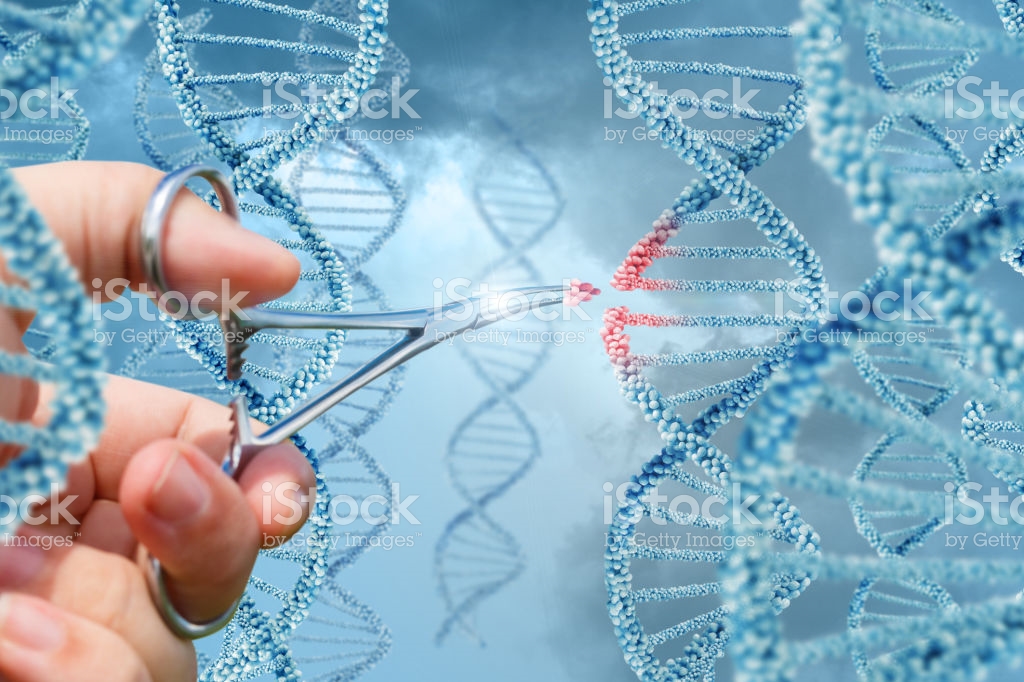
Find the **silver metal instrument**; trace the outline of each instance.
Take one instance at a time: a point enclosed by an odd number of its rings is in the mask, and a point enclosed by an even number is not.
[[[468,331],[477,329],[509,317],[519,317],[532,310],[585,300],[592,294],[588,289],[569,301],[572,286],[562,285],[511,290],[426,308],[365,314],[355,313],[312,313],[249,308],[220,315],[226,345],[227,377],[234,381],[241,377],[245,361],[243,355],[253,334],[264,329],[387,330],[405,331],[405,336],[370,361],[296,409],[288,416],[257,436],[252,431],[245,399],[237,396],[231,403],[233,429],[231,445],[222,462],[223,471],[237,479],[248,463],[264,449],[289,439],[333,407],[363,387],[419,354]],[[162,257],[162,243],[168,216],[178,194],[192,178],[202,178],[212,185],[224,213],[238,221],[238,203],[228,179],[216,168],[194,164],[168,174],[156,189],[143,216],[141,242],[144,272],[159,301],[169,289]],[[178,636],[188,639],[205,637],[224,627],[233,617],[237,604],[216,619],[206,623],[192,623],[179,614],[171,602],[159,561],[148,555],[150,591],[167,624]],[[164,311],[183,319],[197,319],[188,311]]]

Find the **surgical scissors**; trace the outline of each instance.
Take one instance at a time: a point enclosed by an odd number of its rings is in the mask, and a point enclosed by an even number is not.
[[[423,352],[468,331],[478,329],[508,317],[518,317],[530,311],[565,303],[576,304],[600,292],[589,285],[565,285],[517,289],[426,308],[374,313],[317,313],[250,308],[219,314],[226,347],[226,373],[229,380],[241,379],[245,361],[243,355],[253,334],[265,329],[383,330],[404,331],[406,336],[257,436],[252,431],[245,397],[237,396],[231,401],[232,443],[222,462],[223,471],[237,479],[248,463],[263,449],[289,439],[353,393]],[[195,164],[166,175],[155,190],[142,218],[142,267],[155,300],[161,301],[168,289],[162,257],[163,234],[174,200],[189,180],[199,177],[210,183],[216,193],[223,212],[238,221],[238,203],[228,179],[214,167]],[[192,623],[179,614],[169,599],[159,560],[149,557],[149,584],[154,598],[168,625],[177,635],[192,640],[214,633],[230,621],[238,605],[208,623]],[[163,311],[182,319],[197,319],[192,311]]]

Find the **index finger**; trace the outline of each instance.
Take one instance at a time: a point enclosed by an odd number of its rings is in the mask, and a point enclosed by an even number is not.
[[[107,293],[106,283],[122,279],[136,290],[145,280],[141,263],[140,222],[150,197],[164,174],[145,165],[114,162],[68,162],[18,168],[12,172],[36,209],[63,244],[70,258],[81,273],[87,291]],[[298,280],[300,267],[297,259],[285,248],[226,217],[186,190],[178,196],[169,217],[164,250],[169,287],[190,299],[198,292],[211,292],[219,301],[225,280],[232,295],[247,292],[239,301],[243,307],[278,298],[288,292]]]
[[[91,458],[96,480],[96,498],[116,501],[123,472],[137,451],[156,440],[173,439],[185,441],[201,449],[219,465],[231,442],[230,408],[206,399],[172,389],[124,377],[108,376],[104,391],[104,398],[109,406],[108,421]],[[315,486],[312,469],[306,459],[293,444],[287,442],[274,448],[281,456],[263,458],[275,460],[286,480],[298,482],[305,488]],[[48,419],[49,385],[40,387],[41,396],[32,422],[45,424]],[[259,433],[267,428],[262,423],[252,420],[253,431]],[[264,471],[263,467],[254,467],[262,457],[261,453],[246,470]],[[243,476],[242,487],[248,482],[257,485],[247,476]]]

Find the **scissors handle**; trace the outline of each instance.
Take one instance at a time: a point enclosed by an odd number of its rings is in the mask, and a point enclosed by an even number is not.
[[[152,289],[153,299],[162,311],[180,320],[194,320],[199,318],[190,310],[164,310],[162,301],[176,300],[174,296],[163,296],[170,291],[163,259],[163,243],[169,214],[177,197],[188,181],[196,177],[202,178],[210,184],[216,193],[223,213],[237,221],[239,217],[238,202],[230,182],[220,170],[209,165],[195,164],[165,175],[154,191],[143,214],[141,226],[141,240],[142,269],[148,286]]]

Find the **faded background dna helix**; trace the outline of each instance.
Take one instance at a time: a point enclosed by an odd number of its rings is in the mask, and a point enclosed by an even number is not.
[[[1018,680],[1024,653],[1024,531],[993,512],[972,525],[949,521],[950,489],[973,482],[1007,496],[1024,494],[1023,307],[1016,292],[1024,266],[1021,157],[1024,6],[1009,0],[665,0],[550,2],[359,0],[5,0],[0,3],[0,87],[17,94],[48,83],[51,75],[75,91],[57,117],[2,116],[0,166],[78,159],[131,160],[168,170],[202,161],[227,169],[241,196],[244,223],[291,248],[304,266],[299,287],[275,305],[287,309],[365,311],[431,305],[451,295],[451,284],[504,288],[580,277],[606,290],[584,309],[591,319],[521,322],[438,349],[356,395],[303,435],[319,476],[319,507],[296,541],[263,554],[235,623],[199,646],[204,679],[689,680]],[[86,452],[100,425],[98,368],[183,389],[221,402],[245,394],[255,417],[271,423],[333,377],[361,365],[391,341],[386,333],[259,334],[242,382],[226,381],[223,354],[206,324],[163,322],[107,304],[101,326],[74,291],[70,272],[7,175],[0,171],[0,249],[30,288],[0,288],[0,299],[42,312],[26,339],[34,359],[0,356],[0,371],[63,385],[68,399],[47,433],[3,423],[0,436],[26,444],[26,456],[0,473],[5,494],[43,490]],[[888,292],[920,300],[931,320],[831,314],[847,292],[869,302]],[[383,513],[337,521],[326,501],[340,494]]]

